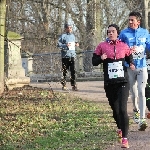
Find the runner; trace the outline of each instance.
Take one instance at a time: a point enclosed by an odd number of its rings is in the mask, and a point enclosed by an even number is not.
[[[102,63],[103,63],[104,76],[104,88],[106,93],[106,97],[107,97],[112,110],[113,110],[113,117],[116,122],[118,129],[117,131],[119,140],[122,144],[121,147],[124,148],[129,148],[129,146],[127,138],[129,126],[129,119],[127,111],[127,102],[129,94],[129,89],[128,76],[127,69],[124,64],[126,59],[126,61],[132,70],[135,69],[135,68],[132,62],[133,60],[132,54],[128,45],[122,42],[117,38],[119,34],[119,28],[116,24],[112,24],[108,26],[107,34],[108,38],[107,37],[106,41],[100,43],[96,48],[93,54],[92,60],[93,66],[97,66]]]
[[[129,27],[125,28],[127,29],[122,30],[119,36],[119,39],[124,42],[127,43],[133,53],[133,57],[135,66],[136,68],[134,71],[132,70],[128,67],[130,65],[126,64],[126,66],[129,68],[127,69],[129,76],[130,86],[131,98],[133,102],[133,107],[134,117],[133,117],[135,122],[138,123],[138,130],[141,131],[145,131],[145,130],[147,127],[147,125],[145,117],[146,106],[145,89],[147,82],[148,77],[146,61],[146,55],[145,51],[146,47],[149,51],[150,49],[150,41],[149,34],[148,30],[145,29],[140,27],[140,23],[142,18],[140,13],[138,12],[131,12],[129,15]],[[139,99],[139,104],[138,101],[138,97]]]

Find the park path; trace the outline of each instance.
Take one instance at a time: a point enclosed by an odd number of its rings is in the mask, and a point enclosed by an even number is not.
[[[91,100],[97,102],[104,102],[108,103],[107,101],[103,87],[103,81],[87,81],[83,82],[78,82],[78,85],[79,91],[72,91],[69,83],[67,83],[68,90],[66,91],[62,91],[61,88],[61,84],[58,82],[40,83],[31,83],[32,86],[47,88],[52,88],[54,92],[60,92],[69,93],[72,95],[85,99]],[[150,150],[150,118],[147,122],[149,127],[145,130],[147,131],[138,131],[138,127],[137,124],[133,123],[129,128],[129,135],[128,133],[129,145],[130,146],[129,150]],[[115,142],[113,146],[107,148],[107,150],[121,150],[120,146],[121,145],[117,143],[119,142]],[[132,118],[132,103],[129,97],[128,104],[128,113],[130,118]]]

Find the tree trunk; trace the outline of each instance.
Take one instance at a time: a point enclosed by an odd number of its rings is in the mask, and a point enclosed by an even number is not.
[[[94,31],[95,27],[94,24],[95,26],[94,20],[95,22],[94,18],[95,20],[94,16],[95,14],[94,5],[95,7],[95,3],[94,1],[96,0],[90,0],[92,1],[88,0],[87,1],[87,13],[86,20],[87,26],[86,24],[87,39],[87,43],[86,41],[87,45],[87,50],[93,50],[94,48]]]
[[[87,44],[88,42],[87,50],[94,50],[97,45],[101,42],[102,38],[101,39],[102,26],[101,13],[101,9],[100,0],[88,0],[87,3],[87,16],[86,20],[87,24],[86,28],[87,34]]]
[[[4,90],[4,42],[5,28],[6,12],[6,0],[0,0],[0,94],[2,94]]]
[[[95,5],[94,14],[95,12],[94,16],[95,20],[94,18],[95,29],[95,33],[94,33],[95,35],[94,42],[95,40],[94,45],[97,46],[102,40],[102,21],[103,21],[101,16],[102,12],[102,9],[100,3],[101,3],[100,0],[95,0]]]
[[[143,9],[142,16],[143,14],[142,24],[141,22],[142,27],[143,27],[149,30],[150,32],[150,14],[149,7],[150,1],[148,0],[144,0],[142,5]]]

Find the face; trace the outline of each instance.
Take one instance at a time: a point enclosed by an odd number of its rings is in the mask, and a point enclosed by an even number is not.
[[[118,36],[118,35],[117,31],[115,27],[109,27],[107,31],[108,31],[108,38],[111,40],[116,40]]]
[[[66,32],[71,33],[72,32],[72,28],[73,27],[69,26],[66,28]]]
[[[137,17],[133,16],[129,16],[129,20],[128,21],[129,27],[133,29],[137,29],[139,27],[140,23],[140,21],[135,18]]]

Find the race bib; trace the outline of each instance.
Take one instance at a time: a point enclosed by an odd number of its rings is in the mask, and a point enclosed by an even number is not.
[[[118,62],[108,63],[108,71],[109,79],[121,77],[124,77],[124,69],[123,71],[122,61],[120,61]]]
[[[143,46],[141,45],[139,46],[137,46],[135,47],[136,51],[135,53],[132,53],[133,57],[133,59],[140,59],[144,58],[145,54],[144,56],[144,50],[145,50]]]
[[[67,43],[71,45],[68,47],[70,51],[71,50],[75,50],[75,42],[69,42]]]
[[[146,60],[147,68],[149,71],[150,69],[150,59],[148,59]]]

